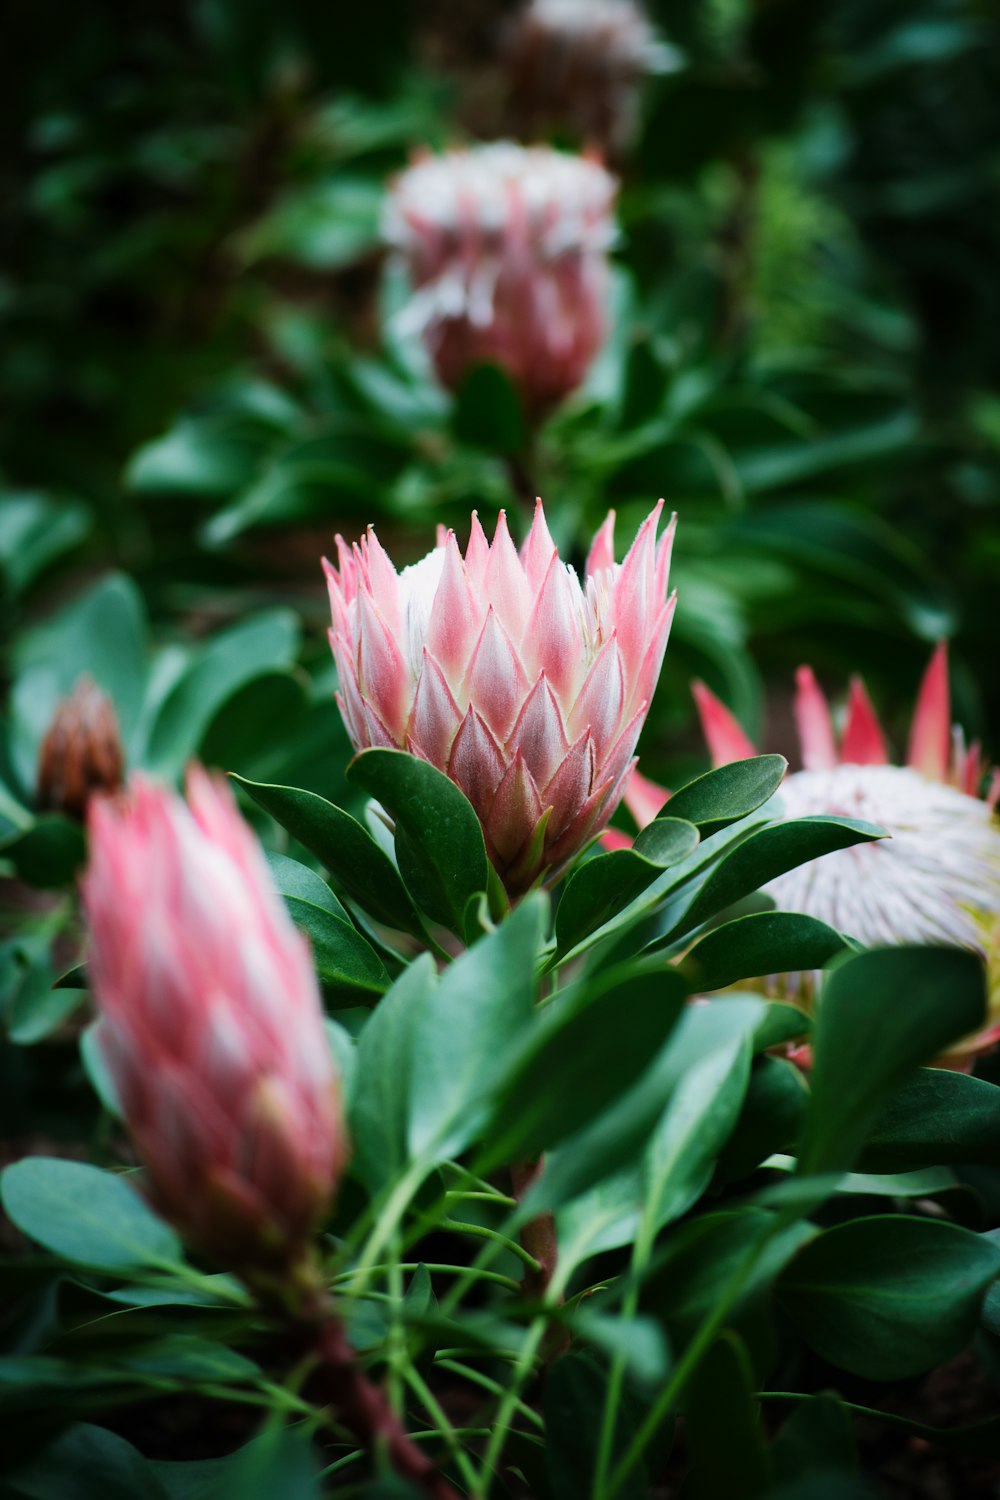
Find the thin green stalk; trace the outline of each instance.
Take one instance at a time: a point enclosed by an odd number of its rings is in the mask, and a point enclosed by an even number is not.
[[[369,1275],[380,1254],[392,1238],[412,1199],[422,1183],[427,1171],[424,1163],[418,1160],[411,1163],[408,1169],[398,1181],[380,1212],[363,1254],[354,1269],[359,1282],[358,1286],[350,1288],[348,1295],[356,1297],[365,1289]]]
[[[447,1263],[411,1261],[399,1263],[399,1269],[405,1273],[415,1273],[422,1265],[429,1273],[456,1276],[465,1275],[469,1268]],[[508,1290],[518,1292],[522,1289],[520,1282],[496,1272],[480,1270],[475,1273],[477,1279],[501,1286]],[[357,1273],[352,1269],[337,1274],[330,1279],[330,1286],[339,1286],[350,1281]],[[388,1274],[391,1268],[390,1263],[381,1263],[368,1268],[369,1277],[382,1273]],[[369,1298],[387,1298],[387,1294],[377,1294],[366,1288],[365,1296]]]
[[[529,1326],[519,1359],[511,1375],[511,1381],[502,1398],[490,1436],[479,1477],[471,1492],[472,1500],[486,1500],[515,1413],[519,1404],[521,1387],[531,1370],[539,1347],[548,1327],[548,1318],[540,1314]]]
[[[441,1229],[459,1233],[463,1233],[495,1243],[520,1259],[531,1271],[536,1273],[541,1270],[541,1264],[515,1240],[510,1239],[499,1232],[484,1226],[451,1219],[442,1219],[438,1225]]]
[[[495,1396],[502,1399],[505,1390],[504,1386],[484,1373],[462,1362],[449,1358],[441,1358],[439,1354],[434,1361],[436,1367],[447,1370],[488,1391]],[[525,1402],[518,1400],[517,1407],[520,1414],[538,1428],[544,1430],[544,1420],[536,1411]]]
[[[607,1486],[595,1495],[595,1500],[614,1500],[675,1403],[690,1376],[711,1344],[743,1287],[765,1245],[780,1226],[780,1221],[751,1250],[729,1280],[711,1312],[701,1325],[654,1405],[649,1412],[613,1473]]]
[[[476,1481],[476,1471],[461,1443],[455,1429],[433,1394],[417,1370],[411,1366],[406,1372],[406,1380],[439,1429],[459,1470],[466,1485],[472,1487]]]

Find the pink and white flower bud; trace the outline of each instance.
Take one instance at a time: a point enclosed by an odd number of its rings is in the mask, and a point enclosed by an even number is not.
[[[605,337],[609,283],[607,252],[616,237],[612,210],[617,183],[597,162],[542,147],[526,148],[506,141],[425,157],[397,177],[384,214],[384,236],[400,253],[409,273],[412,295],[402,325],[422,335],[441,382],[454,390],[473,366],[496,363],[508,373],[530,412],[541,414],[580,385]]]
[[[637,123],[640,87],[646,77],[678,66],[679,56],[659,39],[645,14],[633,0],[533,0],[519,14],[511,28],[505,62],[519,135],[553,128],[570,129],[580,140],[613,156],[628,147]]]
[[[464,559],[452,532],[439,531],[438,547],[422,560],[398,573],[372,530],[352,550],[337,536],[337,567],[325,562],[333,620],[330,638],[339,673],[341,712],[355,748],[396,747],[427,760],[451,777],[470,800],[483,826],[489,855],[512,897],[542,878],[552,879],[613,814],[634,765],[633,752],[659,676],[676,598],[666,596],[674,520],[657,543],[662,500],[644,521],[623,563],[614,563],[612,511],[593,540],[582,585],[574,569],[559,558],[539,500],[529,536],[518,554],[502,511],[490,545],[475,514]]]
[[[321,1007],[308,945],[287,914],[256,841],[241,819],[226,785],[195,766],[188,774],[187,804],[176,794],[136,776],[121,797],[92,799],[89,812],[90,862],[82,883],[83,906],[90,931],[88,966],[99,1011],[102,1050],[158,1208],[207,1254],[239,1270],[294,1264],[323,1215],[347,1154],[338,1085],[324,1031]]]

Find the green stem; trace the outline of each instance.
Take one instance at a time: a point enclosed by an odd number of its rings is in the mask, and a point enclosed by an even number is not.
[[[477,1482],[475,1469],[463,1447],[453,1426],[437,1400],[417,1370],[411,1366],[406,1372],[406,1380],[436,1424],[449,1449],[466,1485],[471,1488]]]
[[[519,1405],[521,1387],[534,1365],[535,1357],[548,1327],[548,1318],[543,1315],[535,1318],[529,1326],[523,1346],[497,1413],[479,1477],[471,1492],[472,1500],[486,1500],[515,1413]]]
[[[372,1269],[380,1254],[392,1238],[413,1197],[425,1178],[427,1169],[424,1163],[418,1159],[410,1164],[389,1195],[377,1218],[374,1228],[366,1244],[364,1252],[354,1270],[358,1280],[358,1285],[349,1289],[348,1295],[357,1298],[365,1288]]]
[[[447,1370],[488,1391],[499,1399],[503,1397],[505,1388],[502,1384],[476,1369],[460,1361],[449,1358],[443,1358],[438,1355],[435,1359],[435,1367]],[[519,1399],[516,1406],[521,1416],[543,1431],[545,1426],[543,1418],[531,1407]]]
[[[417,1272],[422,1264],[429,1273],[456,1276],[465,1276],[470,1268],[446,1263],[411,1261],[399,1263],[399,1269],[405,1273]],[[501,1286],[508,1290],[520,1293],[521,1283],[510,1277],[487,1270],[476,1270],[475,1275],[476,1279]],[[330,1286],[338,1286],[350,1282],[356,1273],[352,1269],[330,1277]],[[369,1277],[376,1274],[387,1273],[393,1268],[388,1262],[368,1267]],[[370,1298],[377,1295],[367,1289],[365,1295]]]
[[[450,1232],[463,1233],[495,1243],[501,1248],[518,1257],[526,1266],[531,1274],[538,1275],[543,1269],[542,1263],[519,1243],[488,1227],[446,1218],[439,1221],[439,1227]]]

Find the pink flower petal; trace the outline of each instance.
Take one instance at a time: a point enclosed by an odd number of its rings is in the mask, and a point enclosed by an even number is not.
[[[470,536],[465,555],[465,567],[471,586],[477,590],[483,589],[490,555],[489,545],[478,516],[478,512],[473,511],[471,521]]]
[[[600,571],[612,570],[615,564],[614,549],[615,511],[611,509],[594,538],[587,558],[584,576],[589,577]]]
[[[861,678],[856,676],[851,679],[846,720],[841,746],[840,757],[841,763],[852,764],[888,764],[888,757],[884,737],[878,718]]]
[[[568,731],[575,736],[589,728],[592,734],[597,755],[601,759],[620,729],[625,703],[624,674],[616,637],[613,633],[602,647],[592,665],[582,688],[568,716]]]
[[[576,683],[581,664],[582,646],[579,618],[579,599],[574,597],[574,588],[566,568],[554,553],[529,619],[524,639],[525,651],[531,653],[536,671],[544,672],[556,694],[562,698],[570,692]]]
[[[505,512],[500,511],[489,557],[485,580],[487,597],[512,641],[521,642],[532,607],[532,592],[529,588],[522,565],[509,533]]]
[[[907,763],[931,780],[947,781],[951,745],[950,696],[947,644],[942,641],[935,649],[920,686],[907,754]]]
[[[492,605],[475,648],[463,686],[463,701],[473,704],[486,721],[495,735],[502,741],[508,734],[528,691],[528,681],[520,661]]]
[[[461,789],[472,804],[481,820],[486,820],[492,807],[494,797],[507,766],[505,756],[484,721],[471,705],[457,732],[447,766],[447,773]]]
[[[462,719],[462,714],[439,667],[425,647],[423,654],[423,662],[405,738],[406,748],[416,751],[439,768],[445,766]]]
[[[480,631],[485,610],[478,607],[471,590],[465,568],[453,532],[448,532],[443,568],[431,610],[426,645],[454,688],[460,683]]]
[[[711,757],[713,766],[717,767],[736,761],[756,756],[758,751],[732,713],[702,681],[694,680],[691,686],[703,732]]]
[[[647,826],[665,806],[669,798],[669,793],[655,783],[640,774],[637,770],[633,770],[625,786],[623,800],[640,830]]]
[[[804,768],[810,770],[824,770],[836,767],[838,760],[828,703],[810,667],[802,666],[796,671],[796,691],[794,703],[794,712],[798,728]]]
[[[512,862],[530,839],[543,811],[538,789],[519,751],[507,769],[497,789],[486,830],[490,842],[505,865]]]
[[[543,792],[543,801],[552,809],[548,832],[551,838],[558,837],[586,800],[592,790],[596,763],[594,741],[590,730],[586,729],[568,751]]]
[[[569,748],[560,708],[543,673],[532,688],[506,741],[506,753],[511,758],[520,750],[536,784],[543,786],[548,784]]]
[[[397,744],[401,745],[410,708],[412,686],[406,665],[393,636],[365,590],[360,590],[357,601],[358,683],[363,696],[375,710]]]
[[[521,550],[521,560],[530,589],[535,593],[540,589],[554,555],[558,553],[546,523],[542,501],[539,497],[536,501],[532,524],[529,534]]]

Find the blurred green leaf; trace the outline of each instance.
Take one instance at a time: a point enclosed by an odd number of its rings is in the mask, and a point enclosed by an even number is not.
[[[128,1271],[143,1267],[175,1267],[184,1257],[176,1233],[150,1210],[124,1177],[79,1162],[35,1155],[8,1166],[0,1178],[0,1196],[7,1214],[22,1232],[63,1258],[107,1272]]]
[[[976,1328],[984,1292],[1000,1273],[1000,1248],[965,1229],[945,1222],[896,1216],[877,1216],[834,1226],[805,1246],[781,1274],[777,1289],[779,1299],[810,1346],[836,1366],[869,1379],[891,1381],[917,1376],[959,1354]]]

